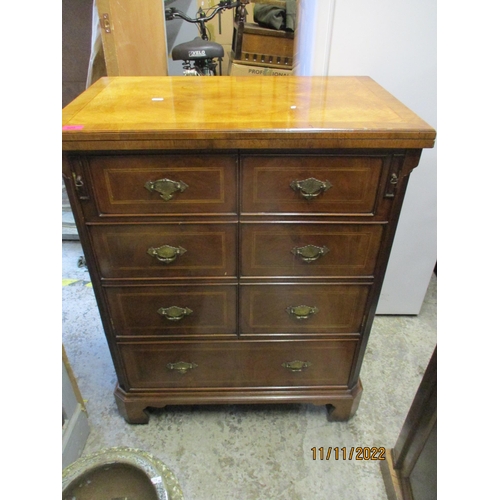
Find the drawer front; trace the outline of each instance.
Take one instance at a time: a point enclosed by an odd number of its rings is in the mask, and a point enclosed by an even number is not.
[[[124,155],[120,156],[88,156],[88,164],[97,200],[97,209],[100,215],[153,215],[231,213],[236,213],[236,156],[228,155],[202,155],[198,156],[168,155]]]
[[[242,255],[241,260],[241,275],[251,277],[266,277],[273,276],[286,277],[301,276],[348,277],[373,276],[383,230],[382,225],[310,224],[293,223],[289,224],[254,224],[242,223],[241,228]]]
[[[385,157],[325,156],[321,157],[295,156],[249,156],[242,159],[243,170],[242,199],[242,212],[251,213],[288,213],[311,214],[323,213],[336,214],[375,214],[377,195]]]
[[[119,348],[125,364],[128,378],[131,388],[141,389],[152,388],[251,387],[336,386],[343,386],[347,385],[357,344],[357,340],[313,341],[236,341],[202,343],[190,342],[179,342],[136,344],[119,344]]]
[[[369,285],[350,285],[342,284],[320,285],[241,285],[240,290],[240,334],[314,334],[359,333],[362,321],[369,290]]]
[[[100,269],[101,276],[105,278],[167,278],[205,276],[236,277],[236,247],[237,231],[236,224],[148,224],[100,225],[88,226]]]
[[[236,335],[236,285],[186,286],[173,286],[155,286],[105,287],[106,297],[111,313],[116,335],[123,336],[157,336],[200,335],[209,334],[216,335],[227,334]]]

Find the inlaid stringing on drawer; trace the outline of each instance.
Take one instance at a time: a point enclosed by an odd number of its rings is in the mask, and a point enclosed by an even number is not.
[[[370,285],[344,284],[313,285],[309,284],[277,285],[267,284],[249,285],[240,286],[240,334],[308,334],[312,335],[317,334],[358,333],[361,326]]]
[[[127,377],[132,388],[246,387],[279,387],[311,385],[316,386],[345,386],[348,380],[352,362],[357,344],[357,339],[328,341],[248,341],[228,342],[216,341],[208,343],[182,342],[154,343],[120,343],[119,349],[127,367]]]
[[[387,158],[383,156],[247,156],[243,157],[242,213],[289,213],[312,214],[322,213],[335,214],[371,214],[375,212],[380,177],[382,173],[384,162]]]
[[[261,223],[241,223],[241,246],[242,251],[241,272],[242,277],[263,276],[278,276],[282,277],[305,276],[342,277],[368,277],[373,275],[384,225],[359,224],[361,225],[347,224]]]
[[[236,213],[236,156],[230,155],[197,156],[189,155],[151,155],[88,156],[88,168],[93,181],[98,213],[102,215],[155,215],[229,213]]]
[[[230,278],[236,276],[236,251],[237,227],[236,223],[216,224],[194,224],[165,223],[155,224],[91,225],[89,229],[96,251],[101,274],[105,278],[157,278],[204,277],[208,276]]]
[[[105,287],[106,298],[112,315],[115,334],[119,336],[137,336],[212,335],[236,335],[236,285],[187,286],[175,285],[168,286],[153,286]]]

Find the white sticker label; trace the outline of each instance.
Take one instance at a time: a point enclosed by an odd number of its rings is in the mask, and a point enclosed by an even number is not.
[[[193,51],[188,51],[188,56],[191,57],[206,57],[206,53],[205,50],[191,50]]]

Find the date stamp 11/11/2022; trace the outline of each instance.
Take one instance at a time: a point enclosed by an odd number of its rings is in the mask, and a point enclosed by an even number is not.
[[[382,460],[386,460],[386,449],[383,447],[349,447],[351,448],[343,447],[313,447],[311,450],[313,460]]]

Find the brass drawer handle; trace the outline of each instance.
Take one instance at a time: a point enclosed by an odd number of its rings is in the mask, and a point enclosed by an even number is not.
[[[309,178],[301,181],[295,180],[291,182],[290,187],[295,191],[299,191],[300,193],[305,199],[310,200],[319,196],[319,195],[332,187],[332,184],[327,180],[323,182],[314,178]]]
[[[298,306],[288,306],[286,309],[287,313],[294,316],[300,320],[307,319],[313,315],[318,313],[319,309],[316,307],[312,307],[304,305]]]
[[[157,191],[163,200],[168,201],[172,199],[174,193],[179,192],[184,192],[188,185],[181,181],[175,181],[165,178],[154,181],[150,181],[146,182],[144,187],[151,192]]]
[[[282,366],[287,369],[293,372],[300,372],[304,370],[305,368],[309,367],[313,364],[312,363],[307,361],[294,360],[294,361],[282,363]]]
[[[172,363],[168,363],[166,367],[170,370],[174,370],[182,374],[185,374],[188,370],[196,368],[198,365],[194,363],[185,362],[183,361],[178,361],[180,362]]]
[[[329,252],[329,250],[326,246],[320,247],[312,245],[308,245],[303,247],[294,247],[291,251],[294,255],[298,256],[305,262],[309,263],[314,261],[318,259],[322,256]]]
[[[152,247],[147,250],[147,252],[150,256],[155,257],[159,261],[168,264],[176,260],[177,257],[184,254],[187,250],[181,247],[175,247],[167,245],[165,245],[156,248]]]
[[[184,308],[176,306],[170,306],[172,307],[158,309],[157,313],[167,318],[167,320],[172,321],[179,321],[185,317],[193,312],[190,308]]]

